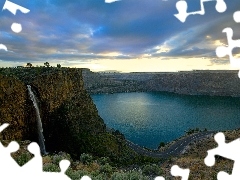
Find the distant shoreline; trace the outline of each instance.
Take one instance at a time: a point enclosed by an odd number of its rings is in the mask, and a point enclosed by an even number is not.
[[[233,70],[201,71],[191,71],[155,73],[100,73],[92,72],[89,70],[84,69],[83,72],[84,87],[88,92],[90,94],[110,94],[117,93],[140,92],[170,92],[178,94],[193,95],[225,96],[236,97],[240,97],[240,80],[238,77],[238,71]]]

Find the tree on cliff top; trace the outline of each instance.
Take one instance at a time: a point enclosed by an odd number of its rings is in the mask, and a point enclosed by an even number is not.
[[[45,62],[44,65],[44,66],[49,67],[50,67],[50,66],[49,62]]]
[[[31,63],[27,63],[26,67],[32,67],[32,64]]]

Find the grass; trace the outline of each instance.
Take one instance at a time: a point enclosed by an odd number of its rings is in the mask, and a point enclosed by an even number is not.
[[[172,179],[174,180],[179,178],[172,177],[170,171],[172,166],[176,164],[181,168],[190,168],[190,175],[189,179],[200,180],[200,179],[209,180],[216,179],[218,172],[223,171],[231,174],[234,162],[219,156],[216,156],[216,164],[212,167],[207,167],[204,163],[204,159],[206,156],[208,150],[215,148],[218,146],[213,137],[209,137],[200,141],[196,143],[190,144],[190,147],[186,153],[178,157],[174,157],[164,160],[159,161],[158,163],[148,162],[148,160],[143,158],[141,159],[133,165],[129,166],[124,166],[120,167],[112,162],[108,157],[94,157],[90,154],[85,153],[80,156],[79,159],[71,159],[70,155],[66,153],[60,152],[57,154],[50,154],[43,157],[43,170],[48,171],[59,172],[59,162],[64,159],[68,159],[71,163],[71,165],[66,173],[70,178],[74,180],[81,179],[84,175],[88,175],[90,177],[94,180],[122,180],[133,180],[137,179],[144,180],[153,180],[157,176],[162,176],[166,179]],[[21,165],[23,165],[29,161],[33,157],[25,148],[21,148],[17,153],[13,154],[14,159]],[[229,131],[224,132],[226,138],[226,142],[230,142],[238,138],[240,132],[240,128],[239,130]],[[27,145],[26,143],[23,145]]]

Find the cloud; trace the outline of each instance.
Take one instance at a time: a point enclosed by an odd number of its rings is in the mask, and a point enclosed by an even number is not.
[[[206,2],[205,5],[206,14],[203,16],[199,15],[189,16],[185,23],[181,23],[178,19],[173,16],[177,13],[175,5],[176,1],[137,0],[123,0],[112,3],[105,3],[104,0],[83,0],[79,1],[57,0],[28,1],[24,0],[17,0],[13,2],[31,10],[28,14],[17,12],[16,17],[6,10],[2,11],[0,18],[0,44],[4,44],[10,52],[0,52],[0,60],[11,62],[29,62],[27,61],[41,62],[46,59],[51,62],[56,60],[83,61],[83,62],[105,58],[115,60],[113,59],[125,60],[144,57],[174,58],[181,57],[204,57],[215,58],[215,47],[221,42],[226,44],[226,35],[221,31],[226,27],[232,27],[234,30],[234,39],[240,39],[240,34],[237,30],[240,24],[235,23],[232,16],[234,12],[240,9],[240,5],[237,0],[227,1],[228,10],[224,13],[220,14],[215,10],[215,2]],[[10,26],[14,22],[22,24],[22,31],[18,34],[12,32]],[[189,3],[189,11],[199,10],[199,3]],[[120,55],[110,57],[105,55],[117,51]]]

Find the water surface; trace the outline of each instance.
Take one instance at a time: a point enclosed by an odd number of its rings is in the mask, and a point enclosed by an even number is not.
[[[156,149],[160,142],[169,142],[181,136],[190,128],[195,128],[221,131],[222,130],[226,130],[235,129],[240,127],[240,98],[204,96],[195,96],[181,95],[170,93],[150,93],[145,92],[141,93],[126,93],[106,94],[92,95],[93,100],[96,105],[100,115],[104,120],[107,126],[118,130],[124,134],[126,138],[142,146]]]

